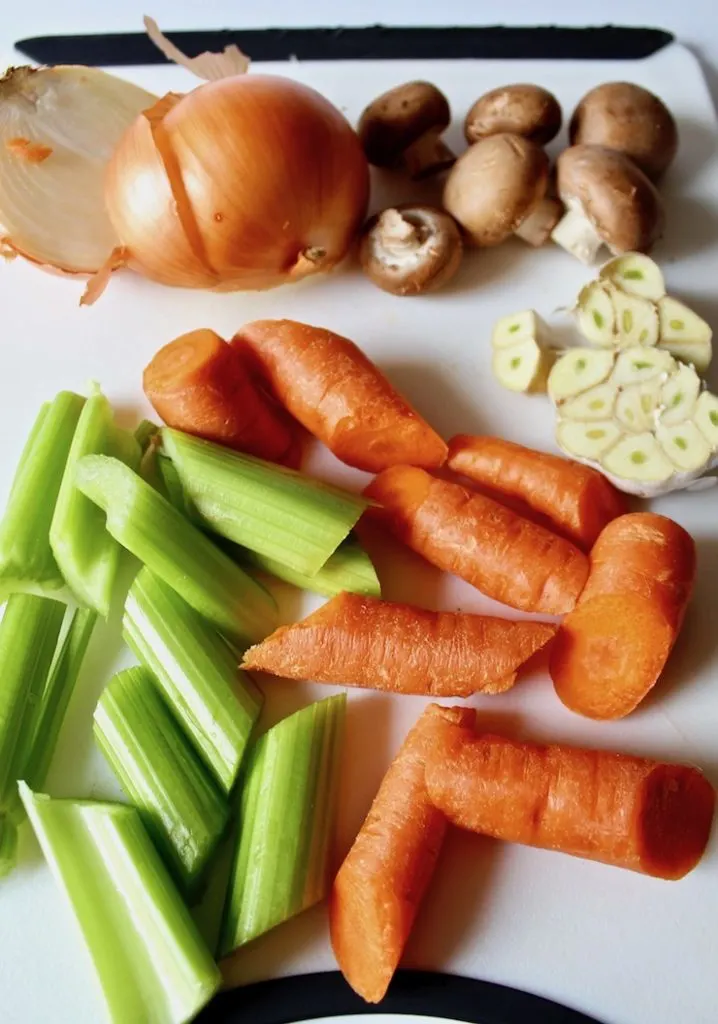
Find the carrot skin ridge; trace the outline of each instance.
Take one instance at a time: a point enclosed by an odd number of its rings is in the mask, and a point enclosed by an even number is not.
[[[657,682],[679,634],[693,588],[696,568],[695,544],[688,532],[671,520],[653,513],[632,513],[610,522],[592,549],[590,577],[574,611],[564,618],[551,652],[550,673],[558,696],[571,710],[596,719],[618,719],[633,711]]]
[[[379,474],[363,493],[383,507],[374,515],[398,538],[437,567],[460,577],[493,599],[520,610],[553,615],[563,614],[573,609],[588,577],[589,565],[586,555],[570,542],[491,499],[455,483],[433,477],[420,468],[397,465]]]
[[[554,624],[508,620],[459,612],[436,612],[356,594],[342,593],[300,622],[280,628],[245,653],[242,667],[294,679],[346,685],[399,693],[446,697],[466,697],[476,692],[497,693],[510,688],[521,665],[553,638],[557,628]]]
[[[495,492],[523,501],[533,510],[547,517],[556,529],[584,551],[589,551],[604,527],[611,521],[629,510],[626,498],[598,471],[563,457],[539,451],[495,437],[458,435],[449,440],[449,455],[447,463],[450,469]]]
[[[680,879],[697,865],[708,843],[715,806],[715,790],[698,769],[622,754],[556,745],[527,744],[491,734],[473,735],[470,731],[453,725],[438,735],[426,756],[426,783],[431,800],[454,825],[499,839],[552,850],[670,880]]]
[[[361,470],[376,472],[391,465],[406,463],[435,468],[444,464],[447,452],[446,444],[355,343],[326,329],[288,320],[260,320],[245,325],[230,343],[263,378],[269,390],[303,426],[321,441],[342,461]]]
[[[335,879],[330,900],[330,928],[332,945],[341,971],[352,988],[368,1002],[376,1003],[382,999],[397,967],[440,855],[446,831],[446,819],[429,801],[425,784],[425,757],[444,729],[453,724],[468,727],[474,725],[475,711],[467,708],[446,708],[430,704],[415,724],[388,770],[358,835]]]

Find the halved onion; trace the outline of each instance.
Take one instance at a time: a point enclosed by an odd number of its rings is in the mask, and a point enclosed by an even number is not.
[[[18,254],[32,261],[70,274],[91,274],[122,259],[117,250],[120,243],[106,211],[104,196],[104,170],[121,136],[142,110],[154,105],[156,97],[142,88],[99,70],[82,66],[60,66],[52,68],[12,67],[0,81],[0,242],[5,255]],[[30,157],[34,147],[46,147],[52,152],[39,162]]]

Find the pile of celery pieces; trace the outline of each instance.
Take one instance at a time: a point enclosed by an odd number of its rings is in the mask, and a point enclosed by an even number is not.
[[[326,896],[345,707],[344,694],[310,705],[259,735],[262,692],[238,666],[243,649],[267,636],[277,626],[275,598],[260,579],[269,575],[330,597],[344,590],[379,596],[375,567],[351,533],[367,504],[365,499],[297,473],[145,421],[133,433],[119,427],[108,399],[95,387],[87,398],[64,391],[42,407],[22,453],[0,528],[0,603],[6,603],[0,626],[0,878],[15,869],[19,828],[29,819],[49,865],[69,902],[93,962],[111,1020],[174,1024],[194,1018],[222,982],[217,961]],[[104,621],[121,601],[124,638],[139,664],[116,675],[104,689],[94,712],[94,738],[127,797],[126,803],[54,798],[43,793],[57,740],[92,637],[100,642]],[[128,592],[120,584],[135,575]]]

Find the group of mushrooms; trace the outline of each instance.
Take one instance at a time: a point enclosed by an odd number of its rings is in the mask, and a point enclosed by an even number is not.
[[[603,245],[615,255],[627,252],[648,252],[663,232],[663,204],[655,184],[673,160],[679,143],[675,119],[659,97],[639,85],[622,82],[606,83],[589,91],[577,105],[569,124],[570,146],[559,155],[554,171],[543,147],[559,133],[563,113],[554,95],[536,84],[516,84],[499,87],[479,97],[467,114],[463,129],[469,148],[457,159],[441,138],[452,119],[448,102],[437,86],[417,80],[397,87],[376,98],[363,112],[357,129],[369,162],[379,168],[404,169],[414,181],[445,172],[442,209],[420,204],[405,204],[382,211],[367,222],[361,236],[359,255],[364,272],[378,287],[397,295],[417,295],[443,286],[461,264],[464,243],[479,247],[497,246],[514,234],[535,247],[552,240],[584,263],[592,263]]]

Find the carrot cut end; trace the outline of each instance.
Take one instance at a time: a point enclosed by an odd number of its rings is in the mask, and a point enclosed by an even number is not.
[[[642,868],[648,874],[670,880],[679,880],[695,867],[703,855],[709,839],[715,807],[715,789],[698,769],[680,765],[659,764],[644,781],[644,798],[641,803],[640,833]]]

